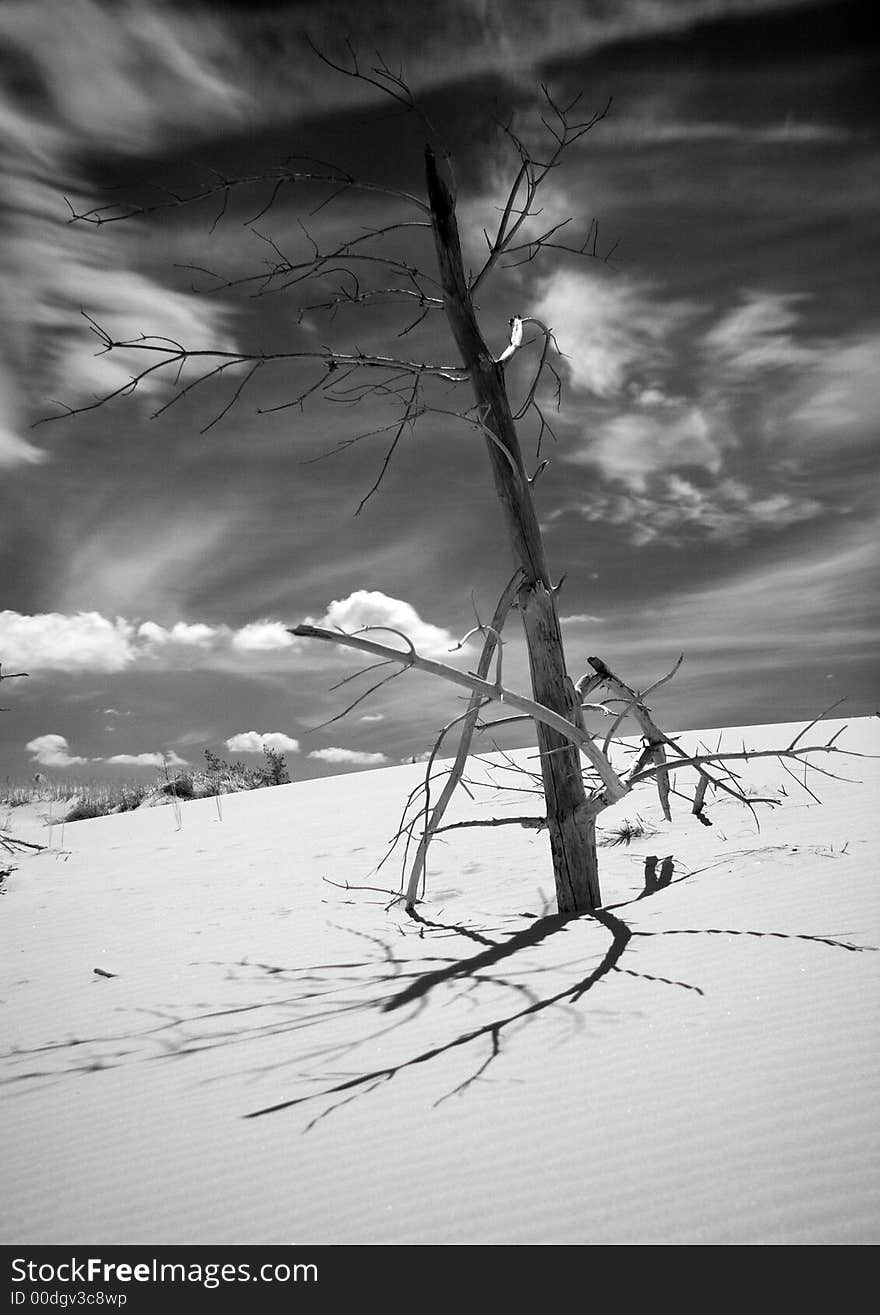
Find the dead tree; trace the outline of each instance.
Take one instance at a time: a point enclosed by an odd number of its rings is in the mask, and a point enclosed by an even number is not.
[[[424,814],[424,827],[404,894],[408,909],[416,902],[428,845],[461,773],[482,708],[497,699],[533,722],[539,748],[545,812],[537,822],[548,831],[559,913],[589,912],[601,906],[596,846],[596,816],[640,781],[654,775],[668,817],[670,773],[683,765],[681,751],[654,723],[643,697],[593,658],[593,672],[575,684],[566,662],[556,600],[533,499],[533,485],[546,462],[528,477],[517,428],[528,419],[538,425],[537,457],[550,426],[543,408],[548,386],[559,400],[561,381],[552,359],[557,350],[551,327],[524,312],[509,318],[509,346],[496,358],[478,322],[475,295],[495,270],[559,251],[590,259],[601,259],[595,222],[581,242],[565,242],[562,223],[534,232],[541,186],[571,148],[605,116],[607,108],[581,121],[573,103],[560,106],[545,86],[541,145],[530,147],[509,123],[502,126],[516,167],[494,236],[486,232],[487,255],[476,274],[465,270],[448,162],[442,165],[430,140],[425,152],[425,198],[366,181],[309,159],[297,159],[265,175],[233,179],[218,176],[186,196],[163,191],[152,204],[112,204],[73,214],[71,220],[100,225],[198,201],[219,201],[217,223],[241,188],[268,187],[268,197],[248,222],[269,253],[266,267],[259,273],[231,280],[203,267],[191,267],[219,291],[243,287],[254,295],[299,293],[299,316],[393,302],[414,315],[397,336],[406,337],[429,315],[443,312],[459,358],[448,364],[337,348],[248,352],[224,348],[196,350],[156,334],[121,341],[86,314],[102,352],[145,353],[148,362],[122,388],[65,414],[85,412],[164,377],[174,381],[158,415],[198,388],[233,378],[232,393],[202,432],[226,417],[258,372],[280,365],[317,369],[277,410],[299,407],[315,395],[341,403],[381,397],[399,408],[392,423],[344,439],[335,452],[374,435],[392,435],[378,474],[356,512],[377,492],[399,443],[417,422],[433,415],[463,421],[483,436],[496,494],[503,511],[515,574],[484,637],[483,655],[476,676],[424,658],[403,635],[403,649],[302,625],[291,633],[366,651],[395,666],[421,668],[471,691],[455,767],[432,815]],[[319,209],[351,191],[394,197],[408,215],[325,248],[304,228],[306,252],[291,255],[253,225],[271,210],[282,191],[299,186],[325,189]],[[509,608],[520,612],[531,674],[531,698],[501,685],[501,627]],[[364,71],[350,49],[348,65],[319,56],[338,73],[362,80],[418,114],[410,88],[383,64]],[[646,744],[634,769],[621,776],[608,755],[613,734],[626,717],[636,717]],[[435,269],[432,273],[385,245],[405,230],[423,230],[432,240]],[[514,408],[508,395],[504,371],[516,352],[533,349],[537,360],[523,400]],[[685,760],[699,775],[692,807],[701,819],[708,786],[741,794],[711,770],[717,759],[702,756]],[[600,709],[613,720],[601,746],[585,726],[582,703],[587,693],[602,684],[608,694]],[[470,403],[448,407],[436,386],[470,389]],[[792,745],[780,752],[798,758],[802,751]],[[495,660],[496,679],[487,678]]]
[[[438,169],[433,149],[426,150],[426,177],[436,251],[445,301],[444,309],[473,390],[477,410],[486,433],[486,443],[497,495],[503,509],[514,560],[522,573],[517,602],[524,627],[535,701],[576,724],[583,724],[577,697],[567,668],[555,598],[529,482],[504,381],[503,363],[495,360],[480,332],[464,267],[453,197]],[[569,739],[540,720],[536,724],[544,784],[548,828],[559,912],[592,910],[601,904],[593,815],[588,808],[578,750]],[[514,317],[511,347],[522,331]]]

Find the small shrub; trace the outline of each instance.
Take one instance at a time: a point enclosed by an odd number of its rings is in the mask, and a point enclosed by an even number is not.
[[[63,818],[64,823],[70,823],[82,820],[87,820],[106,815],[114,810],[109,798],[100,799],[94,797],[78,800],[69,812]]]
[[[205,749],[206,771],[198,777],[198,793],[213,795],[243,791],[290,783],[290,779],[283,753],[264,745],[265,767],[251,768],[239,761],[228,763],[209,749]]]
[[[622,845],[629,845],[633,840],[651,836],[657,833],[658,828],[638,815],[635,820],[627,819],[620,823],[617,827],[602,834],[598,843],[610,847],[614,847]]]
[[[130,783],[120,787],[113,812],[118,812],[132,811],[137,809],[150,792],[150,787],[139,783]]]
[[[267,761],[267,766],[262,769],[265,785],[270,786],[290,784],[290,779],[283,753],[264,744],[263,749],[264,755]]]
[[[196,788],[193,774],[184,774],[171,779],[168,783],[168,792],[173,794],[180,799],[188,800],[196,797]]]

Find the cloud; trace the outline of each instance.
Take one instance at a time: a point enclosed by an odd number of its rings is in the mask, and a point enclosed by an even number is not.
[[[21,438],[11,430],[0,425],[0,468],[10,468],[14,466],[25,464],[38,464],[46,459],[45,452]]]
[[[448,657],[450,651],[458,643],[449,631],[424,621],[409,603],[389,596],[379,591],[357,590],[344,599],[332,601],[322,619],[316,622],[309,618],[310,623],[328,629],[338,629],[350,634],[365,627],[373,627],[397,630],[406,635],[420,654]],[[397,647],[394,636],[379,634],[375,638]]]
[[[789,417],[790,429],[802,440],[832,442],[838,450],[841,443],[875,442],[877,417],[880,412],[880,375],[876,366],[880,357],[880,334],[868,334],[842,342],[820,344],[810,369],[797,383],[787,400],[791,409]]]
[[[594,524],[626,526],[632,541],[637,547],[659,542],[678,543],[697,537],[722,542],[741,542],[757,528],[776,531],[812,518],[822,512],[822,504],[817,500],[780,491],[762,496],[744,482],[731,478],[703,487],[677,474],[663,474],[651,483],[650,494],[633,485],[625,490],[600,491],[572,509]]]
[[[47,670],[116,672],[122,670],[134,660],[133,625],[121,618],[111,621],[96,612],[81,612],[71,616],[54,613],[27,615],[4,610],[0,615],[0,650],[4,661],[26,669]]]
[[[137,632],[139,638],[145,639],[148,643],[161,646],[168,644],[179,644],[187,647],[204,648],[211,648],[219,636],[225,632],[220,629],[199,623],[194,624],[178,622],[169,630],[153,622],[148,621],[141,624]]]
[[[295,644],[295,640],[285,625],[278,621],[264,620],[248,624],[236,631],[232,638],[232,647],[243,652],[266,652],[290,648]]]
[[[666,115],[662,104],[655,115],[647,112],[619,117],[613,115],[602,130],[602,145],[617,145],[690,144],[704,142],[727,142],[760,145],[806,145],[847,141],[853,137],[852,132],[837,125],[815,120],[798,120],[791,118],[759,124],[749,124],[720,120],[680,119]]]
[[[705,334],[703,345],[713,363],[737,375],[751,376],[760,371],[776,368],[811,365],[816,357],[815,349],[797,342],[791,331],[800,320],[794,305],[804,300],[803,296],[766,292],[745,292],[742,303],[724,315],[716,325]]]
[[[872,651],[880,638],[880,628],[866,603],[874,594],[880,558],[880,535],[876,524],[845,524],[821,540],[806,547],[800,554],[731,571],[707,588],[681,590],[674,597],[658,599],[651,613],[670,637],[670,648],[686,646],[689,652],[709,653],[762,647],[778,653],[780,665],[790,665],[792,645],[796,643],[804,659],[827,661],[829,653],[851,657],[860,651]]]
[[[26,411],[47,414],[46,396],[62,395],[67,403],[84,402],[125,385],[134,369],[157,359],[145,353],[99,354],[81,307],[121,338],[161,332],[192,346],[230,344],[228,309],[164,287],[137,270],[139,226],[67,224],[66,195],[80,212],[97,204],[82,176],[80,161],[89,154],[105,160],[109,152],[145,152],[239,120],[247,99],[234,81],[235,60],[227,29],[206,13],[190,17],[169,6],[119,4],[108,6],[95,0],[36,1],[0,6],[0,38],[20,76],[6,81],[0,92],[0,175],[9,196],[0,264],[0,312],[15,331],[7,335],[0,364],[4,397],[0,419],[0,462],[8,467],[44,460],[45,454],[17,432]],[[142,390],[147,396],[165,385],[153,376]]]
[[[31,132],[36,133],[44,150],[74,141],[129,152],[146,152],[186,132],[239,118],[246,108],[246,97],[231,78],[236,53],[227,27],[205,10],[189,17],[176,7],[146,3],[107,5],[94,0],[68,0],[60,7],[52,0],[33,0],[29,3],[3,6],[0,30],[24,70],[42,91],[35,112],[12,92],[8,111],[10,132],[17,131],[25,145]]]
[[[58,734],[44,734],[29,741],[26,745],[26,749],[32,755],[33,761],[42,766],[62,768],[87,762],[88,759],[70,754],[67,738]]]
[[[298,740],[280,732],[264,732],[248,731],[235,734],[225,741],[226,748],[231,752],[252,753],[257,754],[263,752],[265,748],[270,748],[280,752],[299,752],[300,746]]]
[[[336,765],[369,766],[380,766],[389,762],[388,756],[380,752],[371,753],[335,747],[311,751],[307,757]]]
[[[611,326],[603,360],[587,355],[586,374],[577,349],[566,364],[574,382],[592,381],[593,398],[582,397],[578,424],[586,439],[563,454],[564,461],[590,467],[598,476],[586,497],[550,511],[543,519],[550,526],[565,512],[577,511],[589,521],[624,527],[635,545],[702,538],[737,542],[754,532],[770,533],[829,512],[836,515],[862,500],[862,475],[854,462],[839,461],[830,481],[816,464],[846,445],[853,453],[875,439],[880,390],[876,368],[880,339],[876,331],[835,339],[808,334],[805,318],[806,295],[744,289],[734,303],[707,323],[705,313],[691,318],[683,302],[674,307],[666,326],[677,342],[676,361],[663,359],[668,346],[656,343],[653,328],[663,320],[652,312],[646,291],[625,287],[610,304],[625,309],[634,297],[635,327],[616,325],[615,314],[599,308],[599,321],[610,314]],[[634,349],[641,333],[642,355]],[[638,323],[654,326],[642,334]]]
[[[557,0],[541,5],[515,0],[450,0],[442,6],[389,5],[386,0],[356,4],[309,0],[299,4],[251,6],[247,22],[261,40],[255,77],[261,105],[291,115],[306,108],[319,95],[323,106],[377,102],[376,93],[363,82],[340,79],[329,87],[317,79],[313,58],[304,57],[301,32],[311,31],[320,47],[344,61],[343,35],[365,56],[380,43],[382,57],[392,68],[403,67],[409,83],[421,94],[448,83],[458,86],[467,79],[502,80],[530,93],[550,65],[567,62],[613,43],[666,36],[703,20],[764,9],[767,0],[670,0],[648,4],[643,0],[617,0],[613,3],[585,4],[583,0]],[[776,0],[774,7],[803,5],[804,0]]]
[[[173,751],[163,752],[145,752],[138,754],[119,754],[100,760],[113,765],[123,765],[139,767],[184,767],[190,764]]]
[[[671,338],[695,312],[696,307],[687,301],[663,300],[649,282],[585,270],[558,269],[539,285],[533,313],[553,329],[574,388],[605,400],[622,394],[627,383],[670,362],[672,349]]]
[[[184,615],[188,598],[216,587],[228,567],[230,545],[242,531],[243,517],[233,506],[219,510],[187,495],[182,505],[169,503],[164,488],[159,499],[146,492],[140,511],[129,505],[126,516],[114,511],[101,515],[96,524],[77,522],[78,534],[66,557],[58,592],[58,610],[73,611],[86,606],[105,613],[125,613],[135,597],[144,620],[164,611]]]
[[[55,370],[64,387],[64,400],[70,405],[129,388],[133,377],[168,357],[148,340],[130,349],[122,348],[96,354],[96,338],[78,311],[81,306],[112,339],[123,342],[159,336],[192,350],[234,351],[235,345],[229,327],[232,312],[220,304],[207,306],[202,298],[173,291],[132,270],[106,268],[85,259],[69,263],[56,279],[53,303],[43,305],[39,331],[55,335]],[[137,383],[137,395],[145,399],[173,390],[178,383],[187,383],[205,371],[204,362],[186,364],[179,374],[176,362],[166,370],[158,369]]]
[[[0,469],[24,465],[36,465],[46,460],[46,454],[39,448],[24,438],[17,432],[20,426],[20,419],[15,399],[19,390],[13,372],[0,357]],[[2,265],[0,265],[0,306],[6,311],[3,294]]]
[[[105,757],[88,758],[72,754],[67,740],[64,736],[56,734],[44,734],[26,743],[26,750],[31,753],[34,762],[46,767],[64,768],[89,762],[138,767],[162,768],[167,767],[187,767],[189,763],[172,750],[161,752],[124,753]]]
[[[587,449],[572,455],[571,460],[596,465],[607,476],[636,491],[644,492],[650,475],[673,468],[697,467],[717,475],[722,468],[722,447],[714,433],[711,420],[700,407],[692,405],[673,405],[617,415],[599,425],[596,441]]]
[[[35,673],[42,671],[91,672],[118,672],[139,662],[178,667],[255,671],[264,669],[272,653],[292,651],[298,663],[326,665],[328,652],[317,655],[315,646],[292,637],[283,622],[266,619],[234,630],[229,626],[179,621],[168,627],[151,620],[109,619],[98,612],[23,614],[9,610],[0,612],[0,660]],[[424,621],[410,604],[377,591],[360,590],[332,603],[316,625],[351,632],[366,625],[392,627],[409,635],[420,652],[446,656],[457,643],[448,631]]]

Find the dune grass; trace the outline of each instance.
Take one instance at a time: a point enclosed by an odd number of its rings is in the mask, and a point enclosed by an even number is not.
[[[181,801],[222,795],[289,783],[290,779],[283,754],[267,746],[264,750],[265,763],[257,767],[249,767],[240,762],[229,763],[206,748],[204,769],[182,771],[173,776],[164,771],[148,781],[127,780],[115,782],[103,780],[84,781],[38,773],[29,782],[15,781],[7,777],[0,787],[0,806],[13,809],[30,805],[47,804],[51,813],[55,804],[59,805],[58,819],[66,823],[134,810],[150,799],[164,796],[170,801]]]

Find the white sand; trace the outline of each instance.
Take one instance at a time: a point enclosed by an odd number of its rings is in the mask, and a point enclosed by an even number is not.
[[[10,814],[14,832],[52,845],[37,857],[17,857],[0,900],[4,1025],[1,1241],[21,1243],[597,1243],[867,1243],[880,1241],[880,954],[809,940],[822,936],[866,948],[880,945],[876,760],[821,762],[860,783],[811,778],[820,807],[771,759],[746,769],[755,786],[786,785],[783,807],[760,810],[761,826],[731,801],[713,807],[714,827],[701,827],[681,801],[671,828],[600,853],[611,920],[535,923],[553,904],[547,837],[518,827],[458,831],[434,845],[424,917],[453,930],[421,928],[377,893],[339,889],[324,880],[396,887],[400,866],[374,871],[421,765],[289,785],[181,807],[164,808],[39,830],[21,809]],[[639,901],[645,855],[675,856],[675,883]],[[624,815],[658,821],[656,797],[645,788],[599,820],[607,831]],[[460,802],[455,817],[540,811],[540,800],[519,796],[513,804]],[[841,745],[880,754],[880,720],[854,720]],[[776,745],[791,730],[765,727],[727,733],[726,744]],[[607,971],[578,998],[576,987],[604,964]],[[255,1119],[248,1113],[310,1097]]]

